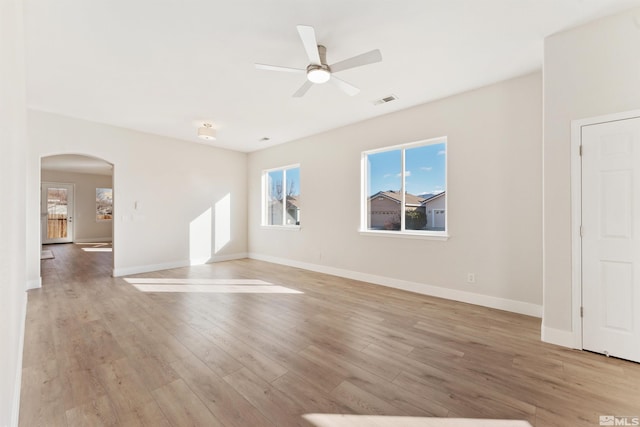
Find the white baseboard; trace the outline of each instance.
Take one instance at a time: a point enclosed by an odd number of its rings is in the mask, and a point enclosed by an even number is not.
[[[228,261],[248,258],[248,253],[244,252],[242,253],[231,254],[225,255],[214,255],[208,262],[208,263],[212,263]]]
[[[112,237],[99,237],[97,238],[86,238],[74,239],[74,243],[101,243],[112,242]]]
[[[570,348],[574,348],[581,349],[581,344],[577,342],[575,337],[573,331],[562,330],[548,327],[543,324],[541,327],[541,340],[544,342],[561,346]]]
[[[26,289],[28,290],[33,289],[37,289],[42,287],[42,279],[43,278],[39,277],[36,279],[28,280],[26,284]]]
[[[145,273],[171,269],[204,264],[247,258],[247,253],[239,253],[235,254],[223,255],[201,260],[184,260],[157,264],[119,268],[114,268],[112,273],[114,277],[119,277],[129,275]]]
[[[187,260],[182,261],[178,261],[163,263],[147,265],[126,267],[124,268],[114,268],[112,273],[113,277],[119,277],[129,275],[152,272],[177,268],[189,266],[190,262]]]
[[[24,345],[24,339],[26,324],[26,318],[28,297],[26,291],[23,294],[23,299],[21,319],[21,323],[19,333],[20,340],[19,342],[17,359],[18,363],[14,386],[14,393],[12,406],[11,423],[11,427],[18,427],[20,405],[22,370],[22,365]]]
[[[542,314],[542,306],[530,303],[474,293],[415,282],[408,281],[326,266],[292,260],[254,253],[249,253],[248,257],[253,259],[290,266],[337,276],[371,283],[389,287],[442,298],[452,300],[508,311],[540,318]]]

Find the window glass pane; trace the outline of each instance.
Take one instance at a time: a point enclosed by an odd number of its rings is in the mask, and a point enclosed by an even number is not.
[[[401,150],[393,150],[384,152],[367,155],[367,192],[368,196],[367,211],[367,228],[373,230],[400,230],[401,224],[401,190],[402,184],[401,163]]]
[[[283,171],[281,170],[268,172],[267,177],[267,210],[267,225],[282,225],[283,219]]]
[[[286,178],[286,206],[287,210],[286,219],[286,225],[300,225],[300,168],[293,168],[285,170]]]
[[[68,214],[68,191],[64,188],[47,188],[47,218],[48,222],[47,227],[47,238],[50,239],[65,238],[69,235],[67,234]]]
[[[406,193],[405,214],[405,230],[421,230],[444,231],[446,227],[445,221],[446,183],[446,143],[437,143],[414,148],[405,149],[405,189]]]
[[[100,221],[113,219],[113,196],[111,188],[96,188],[96,220]]]

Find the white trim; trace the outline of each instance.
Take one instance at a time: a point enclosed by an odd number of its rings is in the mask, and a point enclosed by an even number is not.
[[[248,258],[284,265],[337,276],[417,293],[457,301],[503,310],[540,318],[543,310],[541,305],[464,291],[386,277],[321,265],[309,263],[254,253],[249,253]]]
[[[262,170],[262,175],[261,183],[262,187],[261,196],[261,203],[262,207],[261,216],[261,227],[300,227],[299,224],[290,225],[286,224],[287,214],[287,199],[286,188],[287,184],[286,177],[287,170],[296,169],[301,169],[299,162],[298,164],[288,165],[286,166]],[[282,225],[273,225],[269,224],[268,196],[270,190],[268,177],[270,172],[274,172],[275,171],[282,171],[283,177],[283,202]],[[299,194],[301,193],[301,189],[299,189]]]
[[[300,231],[301,227],[300,225],[261,225],[260,228],[265,229],[275,230],[292,231]]]
[[[445,163],[444,190],[441,194],[447,193],[448,177],[448,136],[433,138],[374,149],[361,152],[361,173],[360,180],[361,184],[360,205],[360,228],[361,232],[365,230],[369,223],[368,212],[368,208],[372,198],[375,194],[369,196],[368,180],[369,174],[367,156],[391,151],[400,150],[401,154],[401,186],[400,217],[401,225],[398,233],[405,233],[406,221],[404,209],[406,205],[406,150],[414,148],[438,144],[445,144]],[[449,231],[448,208],[449,196],[445,200],[445,233]],[[434,196],[426,201],[433,199],[438,196]]]
[[[11,427],[18,427],[20,404],[21,388],[24,342],[24,338],[26,326],[26,318],[28,297],[26,292],[23,292],[23,298],[21,322],[19,334],[20,339],[18,348],[16,376],[14,386],[14,393],[12,406],[11,423]]]
[[[164,263],[128,267],[122,268],[114,268],[112,273],[113,277],[120,277],[129,275],[159,271],[177,268],[186,267],[193,265],[197,265],[199,260],[184,260],[180,261],[176,261]],[[214,256],[210,258],[205,262],[199,263],[199,265],[207,263],[212,263],[247,258],[247,253],[238,253],[236,254]]]
[[[442,142],[447,143],[447,136],[443,136],[425,139],[415,141],[411,142],[398,144],[390,146],[386,146],[375,149],[367,150],[361,154],[372,154],[395,150],[404,148],[408,149],[426,145],[430,145]]]
[[[571,348],[581,349],[581,343],[576,343],[574,337],[574,332],[552,328],[548,327],[543,324],[541,327],[541,340],[544,342],[561,346]]]
[[[445,232],[414,231],[403,231],[405,232],[397,231],[366,230],[359,230],[359,234],[363,235],[398,238],[415,239],[433,240],[444,241],[448,240],[450,236]],[[428,234],[433,233],[435,234]]]
[[[96,238],[86,238],[76,239],[75,238],[74,243],[108,243],[113,241],[113,237],[98,237]]]
[[[571,314],[572,324],[571,341],[566,336],[562,340],[572,343],[566,346],[582,349],[583,345],[582,338],[583,334],[582,319],[580,315],[580,308],[582,304],[582,239],[580,235],[580,228],[582,220],[582,162],[580,154],[580,148],[582,141],[582,127],[592,125],[635,118],[640,116],[640,110],[634,110],[623,112],[582,119],[572,120],[571,125],[571,207],[572,275],[571,281],[572,287],[572,301]]]
[[[43,278],[39,277],[36,279],[28,280],[26,284],[26,289],[28,290],[33,289],[37,289],[42,287],[42,279]]]

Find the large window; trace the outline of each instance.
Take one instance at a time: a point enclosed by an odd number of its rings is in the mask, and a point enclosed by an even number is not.
[[[371,231],[439,236],[446,236],[447,227],[446,216],[446,156],[447,152],[446,137],[368,151],[362,154],[363,180],[362,221],[361,230]]]
[[[298,165],[263,171],[263,219],[262,224],[268,226],[283,226],[296,227],[300,225],[300,169]]]

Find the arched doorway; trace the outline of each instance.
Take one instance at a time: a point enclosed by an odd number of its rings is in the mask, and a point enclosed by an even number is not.
[[[40,214],[41,222],[41,242],[42,246],[41,259],[47,259],[55,256],[51,244],[70,243],[81,246],[86,250],[111,251],[111,265],[113,269],[113,242],[114,238],[113,209],[114,182],[113,177],[113,165],[101,159],[85,155],[71,154],[61,154],[42,157],[40,174],[41,192]]]

